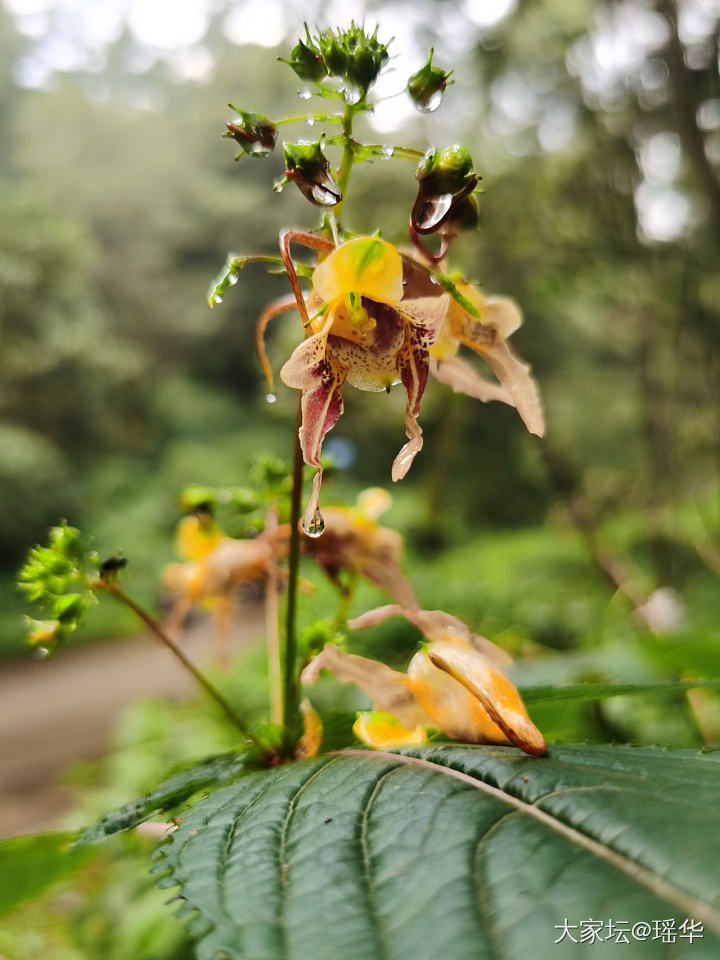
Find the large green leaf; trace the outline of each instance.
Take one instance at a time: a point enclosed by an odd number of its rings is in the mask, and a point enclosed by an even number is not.
[[[684,693],[698,687],[720,689],[720,679],[698,679],[689,681],[653,682],[585,683],[557,685],[549,684],[537,684],[519,687],[523,699],[526,704],[564,700],[594,701],[619,696],[650,694]]]
[[[567,939],[556,946],[565,918],[579,941],[581,923],[591,919],[627,925],[629,942],[617,944],[625,957],[707,960],[720,957],[720,753],[622,747],[554,746],[545,758],[530,758],[511,748],[444,745],[383,754],[356,750],[252,774],[198,802],[159,853],[163,886],[179,885],[188,910],[195,911],[200,958],[323,960],[547,960],[565,956],[606,956],[616,944],[578,945]],[[633,924],[674,919],[675,942],[632,937]],[[687,917],[704,923],[704,937],[691,942],[676,931]]]

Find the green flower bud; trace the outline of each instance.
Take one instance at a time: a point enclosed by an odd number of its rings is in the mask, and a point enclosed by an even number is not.
[[[469,196],[477,186],[480,178],[473,170],[472,159],[467,149],[460,145],[455,145],[439,150],[435,148],[428,151],[420,162],[416,171],[416,178],[419,183],[419,190],[411,214],[411,223],[414,230],[421,234],[433,233],[445,222],[461,201]]]
[[[283,142],[283,154],[286,166],[285,177],[295,183],[306,198],[316,206],[325,207],[336,206],[342,199],[342,194],[331,173],[330,166],[324,153],[321,140],[310,143],[302,142],[295,144]]]
[[[236,156],[237,161],[244,153],[254,157],[266,157],[272,152],[276,144],[278,133],[278,127],[264,114],[245,112],[229,104],[231,108],[237,111],[238,117],[233,121],[226,123],[227,131],[223,136],[234,139],[242,148]]]
[[[409,78],[407,86],[408,92],[416,107],[422,112],[432,112],[439,107],[445,90],[448,84],[453,82],[450,78],[452,71],[447,72],[431,64],[435,49],[431,48],[427,62],[424,67]]]
[[[289,65],[301,80],[312,82],[320,82],[327,74],[327,69],[320,50],[313,41],[308,28],[305,23],[306,43],[301,38],[291,52],[290,59],[277,58]]]

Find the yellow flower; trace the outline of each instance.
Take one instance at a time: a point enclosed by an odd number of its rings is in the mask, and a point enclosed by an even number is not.
[[[304,538],[304,550],[311,554],[330,579],[346,595],[349,591],[340,583],[339,576],[342,570],[358,574],[374,585],[385,591],[402,606],[416,607],[417,603],[413,588],[400,569],[400,561],[403,551],[403,539],[399,533],[376,522],[378,517],[390,506],[392,498],[388,492],[380,488],[370,488],[360,493],[355,507],[338,506],[324,508],[325,529],[322,538]]]
[[[410,736],[418,726],[438,729],[450,738],[472,743],[490,743],[511,742],[527,753],[541,755],[546,751],[545,739],[529,718],[517,690],[501,669],[510,658],[491,642],[475,634],[460,620],[442,611],[406,610],[394,604],[372,610],[348,624],[355,629],[376,624],[394,615],[402,615],[421,629],[429,641],[427,648],[413,656],[406,675],[379,662],[343,652],[329,643],[303,672],[303,682],[313,683],[322,668],[327,669],[342,681],[354,683],[373,699],[375,711],[391,714]],[[387,746],[394,735],[402,736],[402,731],[391,731],[386,725],[365,723],[355,729],[371,747]]]
[[[429,352],[447,310],[449,297],[445,295],[403,301],[403,260],[394,246],[376,237],[358,237],[343,244],[331,252],[312,273],[313,291],[306,303],[312,314],[306,339],[295,350],[281,370],[281,378],[288,386],[302,391],[302,421],[300,437],[305,462],[317,468],[312,494],[305,513],[306,527],[317,509],[322,472],[320,456],[324,436],[336,423],[343,410],[343,387],[346,382],[360,389],[371,391],[389,390],[394,384],[402,383],[407,395],[405,425],[408,441],[396,456],[392,469],[393,481],[404,477],[422,446],[422,430],[416,422],[429,368]]]

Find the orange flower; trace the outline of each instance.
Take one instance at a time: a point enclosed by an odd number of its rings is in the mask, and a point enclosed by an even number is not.
[[[342,681],[355,683],[374,700],[374,711],[391,714],[404,729],[398,731],[390,724],[368,722],[355,728],[370,746],[378,747],[407,742],[417,736],[416,727],[439,729],[450,738],[472,743],[511,742],[527,753],[541,755],[546,751],[545,739],[529,718],[518,692],[501,668],[510,658],[491,642],[473,633],[462,621],[441,611],[406,610],[394,604],[372,610],[350,622],[349,626],[355,629],[376,624],[394,615],[402,615],[421,629],[429,641],[427,648],[413,656],[406,675],[376,661],[343,652],[329,643],[303,672],[303,682],[312,683],[324,667]]]

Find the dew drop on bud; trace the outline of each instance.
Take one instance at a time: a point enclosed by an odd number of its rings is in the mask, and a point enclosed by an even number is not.
[[[303,530],[308,537],[317,538],[321,536],[325,528],[325,521],[319,509],[316,509],[311,519],[307,522],[303,520]]]
[[[277,402],[277,396],[273,393],[268,393],[265,398],[267,403],[269,404],[273,404]]]
[[[311,98],[312,94],[311,90],[307,88],[303,88],[298,91],[298,97],[303,100],[308,100]]]
[[[431,113],[438,109],[443,99],[443,90],[439,89],[432,94],[424,103],[416,103],[416,106],[419,111],[423,113]]]

